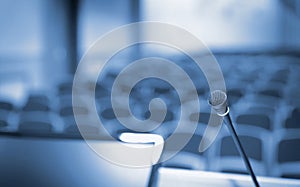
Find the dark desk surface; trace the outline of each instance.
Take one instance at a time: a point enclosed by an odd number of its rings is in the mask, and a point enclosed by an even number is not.
[[[30,187],[40,186],[47,187],[76,187],[99,186],[103,187],[110,186],[137,187],[146,186],[150,169],[148,168],[140,169],[136,169],[117,166],[103,159],[94,153],[83,140],[65,139],[30,138],[10,137],[0,136],[0,186],[5,187],[11,186],[13,187],[17,186]],[[98,141],[105,146],[112,144],[108,141]]]

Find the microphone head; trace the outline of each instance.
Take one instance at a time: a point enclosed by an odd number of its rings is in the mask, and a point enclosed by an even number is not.
[[[209,103],[219,116],[225,116],[228,112],[229,110],[227,106],[227,96],[225,92],[221,90],[216,90],[212,92],[211,93],[211,94],[208,101]]]

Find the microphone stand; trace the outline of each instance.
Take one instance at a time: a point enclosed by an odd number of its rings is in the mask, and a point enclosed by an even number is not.
[[[229,113],[229,108],[227,105],[227,97],[226,93],[221,90],[216,90],[211,93],[211,95],[209,99],[209,103],[219,116],[224,117],[224,120],[226,125],[230,132],[236,147],[237,147],[239,153],[242,158],[247,169],[256,187],[259,187],[259,184],[254,173],[250,163],[246,154],[244,150],[237,134],[233,125],[230,114]]]
[[[259,187],[259,184],[257,180],[255,175],[248,158],[244,150],[236,132],[231,119],[230,114],[229,112],[225,112],[227,113],[224,117],[225,124],[226,124],[232,136],[234,142],[238,150],[238,151],[242,158],[249,173],[256,187]],[[226,109],[229,111],[229,108]]]

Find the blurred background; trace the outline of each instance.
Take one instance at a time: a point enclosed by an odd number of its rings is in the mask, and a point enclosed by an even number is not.
[[[0,148],[4,156],[0,157],[1,173],[11,177],[16,170],[10,169],[11,173],[6,173],[7,168],[20,168],[24,161],[14,162],[11,156],[18,157],[27,151],[20,152],[18,145],[13,149],[7,148],[5,142],[12,135],[23,135],[28,138],[38,136],[25,145],[29,146],[51,137],[50,141],[60,141],[64,144],[81,138],[74,121],[71,98],[73,76],[80,60],[89,47],[100,37],[111,30],[126,24],[141,21],[155,21],[167,23],[182,27],[203,41],[214,54],[220,65],[225,79],[229,101],[237,128],[257,175],[279,177],[300,178],[300,91],[298,87],[300,80],[300,0],[259,0],[255,1],[221,0],[208,1],[202,0],[173,1],[145,0],[115,0],[111,1],[97,0],[0,0],[0,121],[1,143]],[[226,129],[222,129],[216,141],[210,149],[203,153],[197,151],[210,111],[206,101],[209,91],[201,70],[197,69],[189,57],[173,49],[169,49],[165,46],[145,45],[134,46],[115,55],[106,69],[104,74],[100,76],[96,89],[96,100],[99,117],[108,123],[107,129],[113,133],[123,128],[116,119],[111,108],[109,97],[113,80],[124,66],[136,59],[153,55],[169,59],[181,66],[190,76],[195,83],[202,106],[199,119],[192,116],[186,120],[198,120],[199,126],[195,135],[179,155],[162,166],[169,167],[222,172],[245,173],[245,168]],[[160,80],[153,79],[140,82],[132,92],[131,107],[137,117],[143,119],[149,117],[148,105],[151,98],[160,97],[167,102],[168,112],[163,125],[155,132],[167,138],[174,129],[179,116],[179,103],[178,96],[171,86]],[[92,125],[92,121],[87,121],[86,131],[92,135],[101,134],[101,129]],[[145,171],[143,181],[136,183],[130,176],[121,178],[131,184],[144,184],[148,181],[149,171]],[[86,75],[91,77],[98,76],[92,66],[85,70]],[[128,33],[124,37],[129,40],[134,37],[141,37],[143,33]],[[0,184],[13,184],[10,179],[0,177]],[[88,109],[78,106],[78,111],[84,115],[89,113]],[[41,155],[40,148],[36,146],[31,154]],[[191,53],[197,53],[198,49],[191,45],[189,49]],[[22,142],[24,137],[14,137]],[[101,58],[100,54],[95,54],[96,58]],[[9,159],[8,163],[16,165],[3,164]],[[196,160],[190,165],[190,159]],[[73,163],[69,160],[67,167]],[[21,171],[27,172],[30,167]],[[88,166],[85,171],[90,172]],[[32,184],[28,178],[28,185]],[[19,143],[8,144],[13,146]],[[110,185],[110,179],[106,185]]]

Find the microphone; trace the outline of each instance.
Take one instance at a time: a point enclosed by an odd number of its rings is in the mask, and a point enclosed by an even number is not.
[[[230,114],[229,113],[229,108],[227,104],[227,97],[226,93],[220,90],[216,90],[211,93],[211,94],[209,98],[209,103],[218,115],[224,117],[224,120],[226,125],[230,132],[234,142],[241,156],[252,179],[256,187],[259,187],[259,184],[254,173],[248,158],[244,150],[237,134],[233,125]]]

